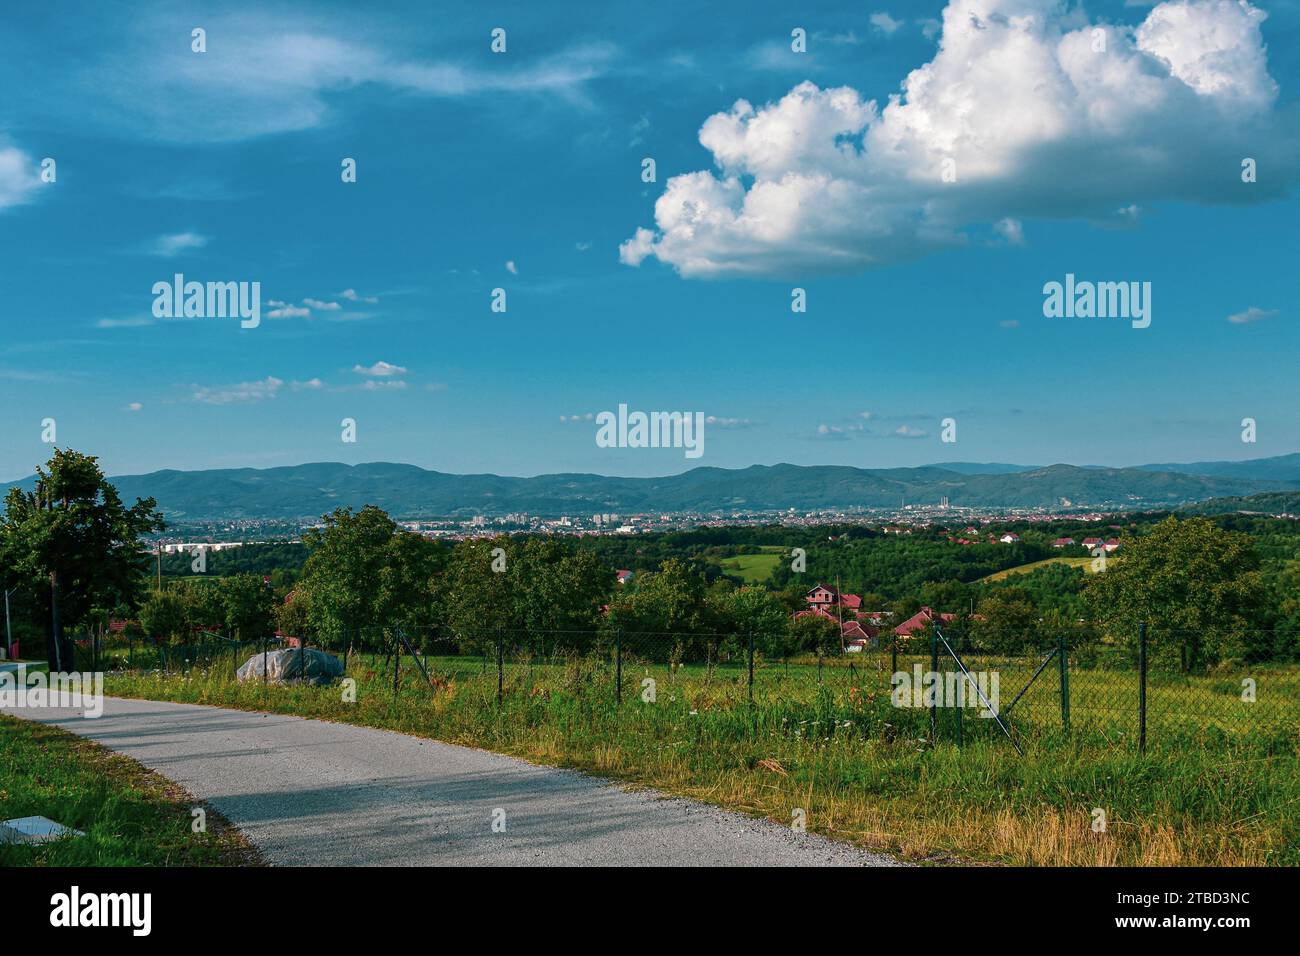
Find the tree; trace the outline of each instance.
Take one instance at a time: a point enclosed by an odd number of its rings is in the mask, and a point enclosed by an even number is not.
[[[224,622],[230,633],[241,641],[256,641],[269,635],[274,631],[276,603],[272,589],[257,574],[241,574],[222,581],[221,594],[224,607]]]
[[[799,648],[791,639],[791,618],[779,597],[763,588],[746,586],[730,590],[712,593],[709,600],[721,630],[746,639],[749,634],[753,633],[756,648],[769,657],[786,657]]]
[[[140,608],[140,624],[146,635],[161,643],[178,643],[189,632],[190,626],[184,595],[173,589],[151,593]]]
[[[1106,572],[1088,576],[1083,592],[1088,608],[1116,638],[1133,648],[1140,623],[1148,622],[1148,657],[1155,663],[1190,671],[1244,654],[1251,631],[1261,625],[1265,592],[1259,572],[1260,561],[1252,540],[1245,534],[1221,530],[1211,521],[1199,517],[1180,520],[1170,516],[1142,536],[1125,538],[1118,556],[1109,560]]]
[[[673,558],[663,562],[659,571],[637,576],[630,588],[617,596],[610,605],[606,621],[607,628],[622,628],[627,635],[635,635],[630,644],[625,638],[625,645],[648,657],[664,657],[673,641],[681,645],[683,655],[688,659],[699,659],[707,654],[712,660],[719,626],[715,610],[707,600],[707,586],[704,576],[680,559]]]
[[[0,520],[0,557],[15,582],[29,592],[38,608],[48,611],[47,656],[51,670],[64,670],[73,665],[72,642],[64,637],[64,628],[82,623],[90,609],[137,602],[149,556],[141,552],[139,537],[163,529],[164,525],[153,498],[139,499],[130,508],[124,506],[115,487],[105,479],[95,457],[57,448],[46,467],[38,467],[34,491],[11,488],[6,498],[5,514]]]
[[[363,628],[387,623],[380,618],[379,587],[383,570],[390,561],[389,547],[397,525],[382,509],[368,505],[356,512],[351,508],[340,508],[323,517],[324,527],[307,531],[302,538],[310,551],[298,587],[305,589],[309,597],[310,620],[318,638],[332,647],[341,647],[359,635]]]
[[[968,626],[971,638],[976,648],[999,653],[1019,653],[1041,643],[1042,634],[1039,625],[1039,613],[1028,592],[1021,587],[1007,586],[992,590],[979,601],[977,615]]]

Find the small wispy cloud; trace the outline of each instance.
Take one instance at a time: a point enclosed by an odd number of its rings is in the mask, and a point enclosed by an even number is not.
[[[908,425],[902,425],[892,433],[894,437],[914,439],[926,437],[929,433],[925,430]]]
[[[285,381],[271,375],[264,379],[227,385],[212,386],[190,385],[192,400],[206,404],[219,405],[256,402],[276,398]]]
[[[1227,321],[1233,324],[1250,324],[1279,314],[1277,309],[1266,309],[1252,306],[1243,311],[1227,316]]]
[[[380,360],[369,366],[355,365],[352,370],[355,373],[367,376],[383,378],[401,376],[407,374],[408,368]]]
[[[194,250],[204,248],[209,243],[209,237],[193,232],[183,232],[171,234],[164,234],[151,241],[146,248],[150,254],[166,258],[172,258]]]
[[[903,26],[903,21],[898,20],[891,16],[888,12],[879,11],[871,14],[869,18],[870,23],[880,32],[887,36],[891,36]]]
[[[320,311],[339,311],[342,307],[338,302],[330,302],[312,298],[304,298],[303,304],[310,309]]]
[[[126,407],[127,410],[133,412],[138,412],[142,410],[143,404],[139,402],[130,402]]]
[[[1007,244],[1019,246],[1024,244],[1023,226],[1020,220],[1013,218],[1007,217],[997,221],[994,225],[994,230]]]
[[[508,260],[505,264],[506,270],[513,275],[518,275],[518,269],[515,262],[512,260]]]
[[[378,297],[370,296],[361,296],[354,289],[348,288],[339,293],[339,297],[352,302],[358,302],[372,304],[379,302]]]
[[[152,325],[156,321],[150,316],[133,316],[122,318],[101,318],[95,322],[95,327],[102,329],[127,328],[137,328]]]

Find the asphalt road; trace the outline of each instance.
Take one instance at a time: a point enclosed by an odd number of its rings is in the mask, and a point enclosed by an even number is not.
[[[693,801],[642,791],[633,792],[577,772],[532,765],[512,758],[392,732],[299,718],[185,704],[106,698],[103,717],[85,720],[75,709],[5,710],[13,715],[55,724],[128,755],[186,788],[234,822],[274,865],[784,866],[789,865],[889,866],[896,860]]]

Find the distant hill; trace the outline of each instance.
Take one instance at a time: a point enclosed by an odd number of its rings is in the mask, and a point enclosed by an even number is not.
[[[1241,512],[1274,515],[1283,514],[1300,515],[1300,492],[1268,492],[1249,496],[1217,498],[1181,506],[1179,512],[1204,515],[1215,515]]]
[[[1242,478],[1263,481],[1285,481],[1300,482],[1300,452],[1286,455],[1240,461],[1213,461],[1178,464],[1174,463],[1154,464],[1139,466],[1142,470],[1157,471],[1220,477]]]
[[[946,463],[936,463],[933,467],[955,472],[966,475],[987,474],[1012,474],[1036,470],[1042,466],[1031,466],[1001,463],[944,462]]]
[[[954,507],[1172,507],[1213,498],[1251,495],[1266,491],[1300,491],[1300,480],[1269,480],[1230,476],[1209,476],[1136,468],[1122,469],[1057,465],[1008,473],[965,474],[942,466],[869,470],[845,466],[753,466],[741,469],[697,468],[678,475],[658,478],[607,477],[590,474],[558,474],[524,478],[489,475],[453,475],[395,463],[314,463],[279,468],[157,472],[112,478],[125,500],[152,495],[172,520],[219,518],[302,518],[318,516],[340,506],[374,504],[399,517],[489,515],[520,512],[546,516],[663,511],[730,512],[741,510],[896,508],[902,503],[936,504],[945,496]]]

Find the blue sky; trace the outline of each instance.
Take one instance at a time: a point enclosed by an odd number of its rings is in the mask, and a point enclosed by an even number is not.
[[[0,42],[0,295],[0,480],[24,476],[49,455],[40,422],[55,418],[58,443],[99,455],[108,472],[397,460],[450,472],[655,474],[783,461],[885,467],[951,460],[1117,464],[1259,457],[1300,450],[1294,300],[1300,11],[1294,3],[1053,4],[1036,0],[957,0],[945,3],[811,4],[795,12],[764,4],[506,5],[432,13],[428,4],[74,4],[9,13]],[[681,449],[598,448],[590,415],[619,407],[708,414],[704,458],[687,461]],[[178,272],[197,280],[261,282],[262,324],[241,330],[237,319],[154,319],[151,287]],[[1044,318],[1042,285],[1069,272],[1082,279],[1152,283],[1152,321]],[[1257,158],[1258,182],[1241,183],[1239,157]],[[957,182],[941,183],[937,162],[955,155]],[[957,443],[940,443],[941,418],[957,419]],[[1241,418],[1257,419],[1258,443],[1241,443]],[[342,158],[357,159],[357,183],[340,182]],[[807,290],[807,312],[791,313],[791,288]],[[340,441],[342,418],[357,420],[357,443]],[[492,28],[506,29],[506,53],[490,52]],[[56,159],[57,181],[39,181],[42,158]],[[507,290],[508,312],[489,310],[495,287]],[[192,28],[206,29],[207,53],[191,51]],[[807,53],[791,51],[791,29],[807,31]],[[655,159],[657,182],[641,181],[643,158]],[[1100,27],[1108,50],[1090,49]]]

